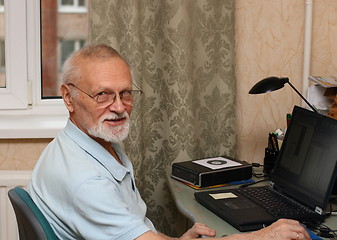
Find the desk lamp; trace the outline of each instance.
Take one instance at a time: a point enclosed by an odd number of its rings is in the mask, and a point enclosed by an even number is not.
[[[262,80],[257,83],[250,89],[249,94],[259,94],[263,93],[270,92],[277,90],[284,87],[284,86],[287,82],[293,89],[308,105],[314,112],[318,113],[318,111],[308,102],[294,86],[290,83],[289,78],[288,78],[269,77]]]

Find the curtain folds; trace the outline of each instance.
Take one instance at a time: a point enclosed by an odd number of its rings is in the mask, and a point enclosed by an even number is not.
[[[200,158],[224,155],[237,157],[236,122],[236,92],[234,46],[234,0],[162,0],[158,1],[138,0],[91,0],[90,36],[91,42],[105,43],[117,49],[132,67],[134,81],[140,86],[144,92],[135,104],[132,116],[132,126],[129,137],[124,144],[127,153],[134,165],[137,185],[148,207],[148,216],[160,231],[175,237],[185,229],[184,220],[175,207],[166,184],[166,172],[173,161],[184,161]]]

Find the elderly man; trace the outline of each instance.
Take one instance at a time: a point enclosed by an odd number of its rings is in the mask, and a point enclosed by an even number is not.
[[[135,183],[132,165],[122,148],[117,144],[128,136],[129,122],[135,90],[132,90],[132,80],[129,66],[113,48],[102,44],[87,46],[71,55],[64,65],[63,70],[63,83],[61,87],[62,96],[70,116],[66,126],[54,140],[50,143],[42,154],[33,172],[31,181],[28,187],[29,192],[35,202],[45,215],[60,239],[109,239],[128,240],[133,239],[142,240],[173,239],[158,232],[146,215],[146,206],[139,193]],[[273,239],[277,240],[300,239],[309,239],[308,233],[297,221],[289,220],[281,220],[264,229],[256,232],[229,236],[221,239]],[[215,231],[202,224],[197,223],[179,239],[191,239],[196,238],[200,235],[215,236]]]

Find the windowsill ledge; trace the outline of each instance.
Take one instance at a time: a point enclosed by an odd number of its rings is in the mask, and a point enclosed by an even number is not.
[[[9,139],[32,138],[55,138],[61,129],[65,127],[68,118],[68,114],[62,114],[38,115],[40,114],[32,115],[0,115],[0,139]]]

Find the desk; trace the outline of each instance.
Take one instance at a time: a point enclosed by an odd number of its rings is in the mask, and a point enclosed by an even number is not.
[[[167,176],[168,184],[174,200],[179,211],[191,221],[203,223],[216,230],[217,234],[216,236],[220,237],[224,235],[229,235],[239,233],[239,231],[204,207],[200,204],[194,199],[194,192],[203,190],[196,190],[176,180],[171,178],[171,166],[166,170]],[[337,229],[337,216],[332,216],[325,219],[325,224],[332,229]]]

